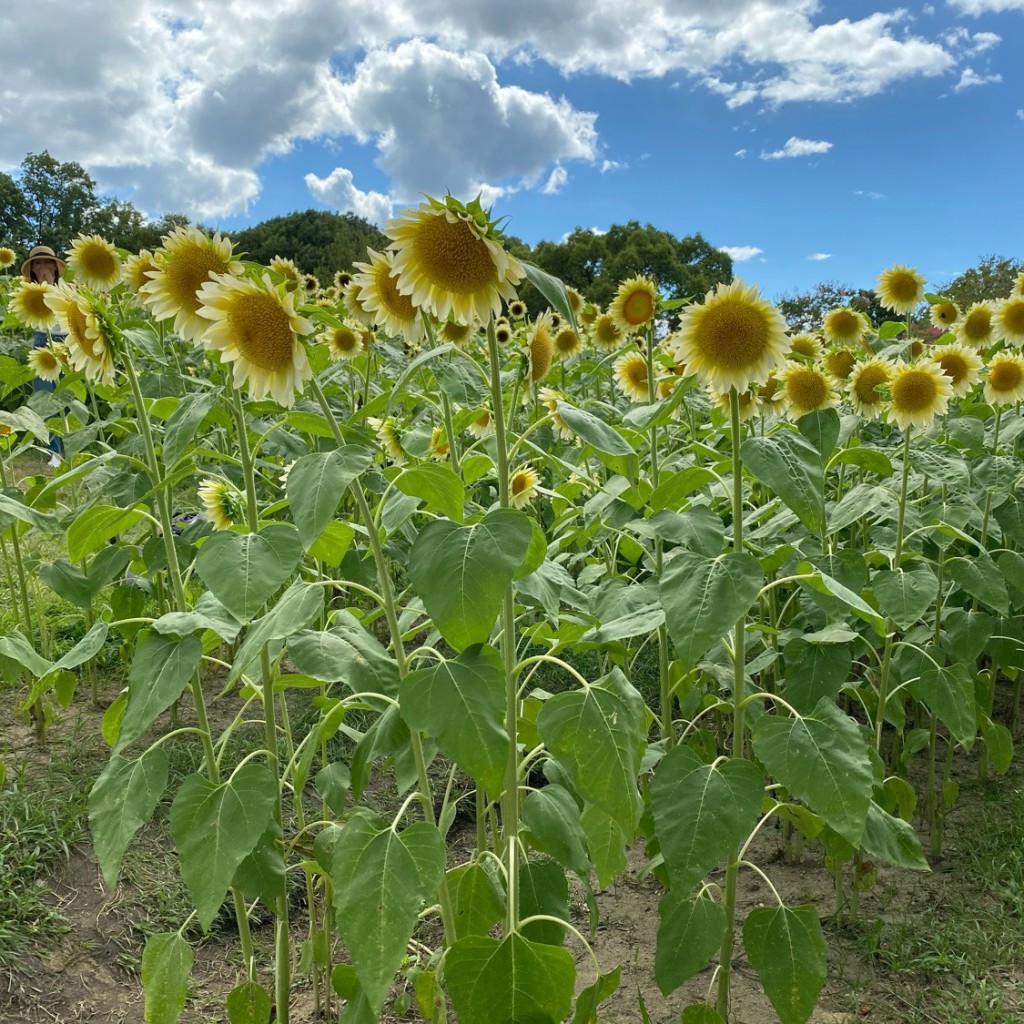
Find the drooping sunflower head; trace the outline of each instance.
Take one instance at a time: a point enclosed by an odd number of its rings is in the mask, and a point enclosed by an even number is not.
[[[148,282],[150,273],[157,271],[157,264],[153,253],[147,249],[142,249],[138,254],[130,256],[126,261],[123,270],[123,277],[132,291],[138,294]]]
[[[837,396],[828,377],[816,367],[800,364],[792,364],[780,371],[778,376],[783,387],[783,398],[788,416],[795,420],[806,414],[828,408],[835,404]]]
[[[1012,295],[998,303],[993,320],[994,333],[1008,344],[1019,347],[1024,346],[1024,296]]]
[[[899,364],[895,367],[890,385],[890,404],[887,411],[888,419],[905,431],[913,426],[923,429],[929,428],[936,417],[944,414],[953,395],[951,382],[934,362],[925,361],[913,365]]]
[[[747,390],[752,382],[763,382],[771,371],[783,365],[790,350],[790,341],[783,318],[776,308],[760,297],[756,286],[748,286],[738,278],[707,293],[703,303],[686,307],[678,335],[677,357],[708,386],[724,391],[734,386],[739,391]]]
[[[487,409],[482,409],[470,423],[467,428],[468,432],[474,437],[478,439],[484,439],[494,433],[494,427],[490,411]]]
[[[759,384],[753,389],[760,404],[759,411],[763,416],[769,416],[781,413],[783,408],[781,383],[777,372],[772,371],[763,383]]]
[[[1024,358],[1009,352],[1001,352],[992,358],[988,364],[984,387],[984,394],[986,402],[994,406],[1013,404],[1024,400]]]
[[[597,305],[587,302],[577,315],[578,322],[588,328],[595,323],[601,311]]]
[[[822,363],[826,371],[837,380],[847,381],[857,360],[856,356],[851,349],[844,347],[830,349],[823,357]]]
[[[198,496],[202,504],[204,513],[216,530],[228,529],[237,522],[243,521],[245,516],[245,508],[242,496],[231,484],[221,479],[205,478],[198,488]]]
[[[528,462],[516,470],[510,475],[508,488],[510,505],[515,508],[522,508],[528,505],[536,496],[540,479],[538,474]]]
[[[477,201],[463,205],[450,196],[443,201],[432,199],[388,222],[383,230],[394,242],[394,267],[399,291],[441,321],[451,316],[463,323],[486,322],[489,316],[500,314],[502,300],[510,301],[516,298],[515,286],[526,276],[520,260],[503,250],[497,225]]]
[[[449,450],[449,445],[443,428],[435,425],[432,429],[429,453],[432,459],[436,461],[442,461],[448,456]]]
[[[571,286],[566,286],[566,293],[570,307],[574,315],[578,318],[586,302],[585,298],[578,290]]]
[[[848,377],[848,393],[855,412],[868,419],[878,419],[886,407],[886,397],[879,389],[886,389],[892,378],[894,370],[893,364],[886,358],[876,357],[856,364]]]
[[[878,277],[876,293],[882,306],[900,315],[908,314],[923,300],[925,280],[914,268],[897,264],[883,271]]]
[[[365,310],[373,313],[375,323],[390,336],[402,336],[411,347],[418,348],[425,338],[425,328],[417,307],[409,296],[399,290],[397,277],[393,275],[392,253],[380,253],[368,248],[369,263],[356,262],[355,267],[361,272],[354,276],[353,285],[360,288],[358,301]]]
[[[942,330],[948,330],[955,326],[961,315],[961,310],[955,302],[944,299],[931,305],[929,312],[931,325]]]
[[[462,345],[472,337],[473,333],[473,327],[469,324],[461,324],[451,320],[447,320],[441,327],[439,334],[440,339],[445,342],[449,342],[458,345]]]
[[[210,238],[196,228],[180,226],[164,237],[162,247],[154,254],[157,270],[140,289],[140,296],[159,321],[174,317],[174,331],[187,340],[195,341],[206,328],[208,322],[198,312],[201,305],[199,290],[215,274],[238,276],[243,272],[242,263],[233,257],[231,240],[216,233]]]
[[[110,290],[121,280],[122,272],[121,259],[115,247],[99,235],[79,235],[72,243],[68,253],[68,268],[74,272],[75,280],[90,288],[100,291]]]
[[[631,333],[642,329],[652,322],[657,311],[658,303],[658,295],[654,282],[647,277],[635,276],[621,282],[611,303],[608,308],[608,314],[621,331]]]
[[[43,282],[32,282],[23,280],[9,296],[9,310],[20,321],[32,330],[47,331],[54,327],[58,321],[54,310],[46,303],[46,296],[54,290],[50,284]]]
[[[949,379],[952,386],[954,397],[962,397],[970,392],[979,378],[982,365],[982,359],[973,348],[957,343],[932,347],[926,358],[936,364]]]
[[[3,245],[0,249],[0,270],[5,270],[13,265],[16,260],[16,254],[14,250]]]
[[[615,361],[613,365],[614,379],[619,390],[633,402],[637,403],[648,402],[650,399],[648,365],[645,356],[640,352],[634,349],[622,353]]]
[[[547,387],[543,387],[538,390],[538,400],[547,408],[551,421],[553,432],[562,439],[569,440],[575,438],[575,433],[562,416],[558,409],[558,401],[564,401],[564,396],[557,390]]]
[[[544,378],[550,369],[552,363],[554,351],[554,342],[551,331],[549,315],[541,315],[535,322],[533,331],[529,340],[528,345],[531,381],[536,384]]]
[[[62,371],[62,365],[51,345],[41,347],[32,349],[28,354],[27,361],[34,371],[37,377],[47,382],[56,382],[59,378]]]
[[[570,327],[566,326],[559,330],[553,339],[554,351],[555,356],[561,361],[565,361],[582,351],[583,346],[578,334]]]
[[[866,318],[858,311],[847,306],[831,310],[824,318],[822,329],[826,340],[830,345],[849,346],[859,345],[870,327]]]
[[[261,280],[235,277],[230,274],[217,274],[199,290],[200,307],[198,313],[208,324],[202,336],[202,343],[207,349],[220,351],[222,360],[234,363],[233,378],[236,387],[247,382],[249,394],[257,401],[269,394],[282,406],[291,407],[311,374],[301,337],[312,332],[313,324],[296,313],[293,293],[285,292],[272,282],[266,272]]]
[[[365,331],[343,323],[341,326],[330,328],[321,335],[321,341],[326,345],[332,361],[343,361],[353,359],[365,350]]]
[[[801,356],[811,360],[817,360],[821,355],[823,346],[820,341],[814,334],[803,333],[791,337],[791,348],[789,354],[790,358]]]
[[[604,313],[597,316],[592,326],[590,333],[591,338],[598,349],[606,351],[616,349],[620,346],[623,339],[623,332],[610,313]]]
[[[389,458],[397,465],[403,465],[406,460],[405,452],[401,445],[395,424],[391,416],[381,419],[373,417],[367,417],[367,423],[375,432]]]

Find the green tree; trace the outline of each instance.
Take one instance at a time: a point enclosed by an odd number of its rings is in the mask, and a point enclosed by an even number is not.
[[[30,206],[14,178],[5,173],[0,173],[0,244],[15,249],[24,249],[32,231],[30,220]]]
[[[820,330],[826,314],[836,308],[848,306],[866,314],[875,325],[894,318],[892,314],[881,307],[874,292],[868,289],[856,287],[834,281],[825,281],[817,284],[809,291],[793,295],[785,295],[778,299],[776,304],[792,331],[809,332]]]
[[[61,163],[44,150],[43,154],[29,154],[22,163],[18,186],[28,206],[29,236],[20,239],[23,249],[35,244],[48,245],[58,253],[66,251],[75,237],[87,229],[90,221],[101,205],[96,195],[96,184],[80,164],[73,162]]]
[[[1001,256],[992,255],[982,259],[976,267],[970,268],[959,275],[941,289],[940,293],[956,302],[963,311],[974,303],[985,300],[1005,298],[1010,293],[1016,282],[1018,276],[1024,269],[1024,261]]]

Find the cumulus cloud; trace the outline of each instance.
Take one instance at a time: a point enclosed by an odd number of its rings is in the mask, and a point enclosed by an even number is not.
[[[772,160],[790,158],[795,158],[826,153],[833,147],[833,143],[821,140],[812,140],[795,137],[790,137],[782,148],[769,152],[762,151],[760,158],[766,160]]]
[[[825,253],[819,252],[817,253],[810,254],[807,258],[812,261],[823,261],[831,258],[833,254],[829,253]]]
[[[568,173],[563,166],[557,165],[551,172],[547,180],[540,190],[542,194],[549,195],[554,195],[560,192],[568,180]]]
[[[1001,42],[1001,38],[998,34],[991,32],[982,32],[972,33],[963,26],[958,26],[943,35],[943,42],[952,50],[965,58],[973,57],[994,47]]]
[[[321,178],[311,173],[305,175],[305,182],[311,194],[323,203],[343,213],[351,212],[366,220],[379,225],[383,224],[392,215],[393,207],[392,201],[387,195],[374,191],[362,191],[354,185],[352,172],[346,168],[337,167],[325,178]]]
[[[948,4],[966,14],[976,16],[987,13],[998,13],[1017,10],[1024,11],[1024,0],[947,0]]]
[[[628,164],[622,162],[606,159],[601,162],[600,170],[602,174],[622,169],[628,168]]]
[[[753,246],[720,246],[718,250],[727,254],[735,262],[743,262],[748,261],[763,253],[763,249]]]
[[[1001,83],[1002,79],[1001,74],[979,74],[969,67],[963,69],[960,79],[954,87],[954,92],[958,93],[969,88],[988,84]]]

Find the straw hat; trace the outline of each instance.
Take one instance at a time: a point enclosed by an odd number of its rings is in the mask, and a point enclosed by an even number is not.
[[[63,274],[66,264],[64,260],[59,258],[49,246],[39,245],[33,248],[24,262],[21,267],[22,276],[26,279],[30,279],[30,266],[34,261],[46,259],[54,262],[58,265],[60,274]]]

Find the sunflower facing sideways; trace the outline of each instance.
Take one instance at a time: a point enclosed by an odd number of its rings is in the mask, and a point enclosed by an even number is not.
[[[1008,344],[1019,348],[1024,347],[1024,296],[1012,295],[996,305],[993,323],[995,334]]]
[[[244,519],[245,511],[242,496],[227,482],[220,479],[207,478],[202,481],[197,492],[207,518],[216,530],[225,530]]]
[[[514,508],[522,508],[528,505],[537,495],[537,490],[540,480],[539,476],[532,466],[528,462],[512,473],[509,479],[509,503]]]
[[[399,291],[397,280],[393,273],[392,254],[381,253],[368,248],[370,263],[356,262],[355,267],[361,272],[354,276],[352,287],[359,287],[358,301],[362,308],[373,315],[375,324],[391,336],[402,336],[410,347],[419,348],[425,339],[425,326],[417,308],[408,296]]]
[[[59,285],[48,292],[45,298],[47,304],[56,314],[57,321],[65,334],[69,363],[75,369],[82,372],[90,381],[112,382],[114,377],[113,353],[108,340],[103,334],[96,316],[85,296],[81,295],[64,280]]]
[[[683,314],[680,329],[675,337],[677,342],[676,359],[686,364],[688,370],[709,386],[722,392],[734,387],[741,393],[752,383],[763,383],[774,369],[780,368],[786,361],[790,348],[785,322],[777,309],[760,296],[757,288],[737,278],[730,283],[721,285],[708,292],[702,304],[689,306]]]
[[[204,348],[220,351],[222,360],[234,363],[233,378],[236,388],[247,381],[249,393],[254,400],[262,399],[269,393],[277,403],[289,409],[311,374],[301,336],[311,333],[313,325],[295,312],[294,293],[282,292],[272,282],[268,273],[260,280],[236,277],[230,274],[217,274],[199,290],[200,307],[198,313],[208,325],[201,338]]]
[[[650,381],[647,361],[644,355],[636,350],[623,352],[614,362],[614,374],[615,382],[620,391],[636,404],[650,401]]]
[[[383,231],[394,241],[394,271],[398,290],[417,307],[425,309],[443,322],[450,316],[463,323],[486,322],[490,315],[500,316],[502,301],[510,302],[518,298],[514,287],[526,276],[520,260],[505,251],[500,242],[500,229],[476,199],[464,205],[449,195],[443,202],[427,196],[427,202],[389,221]]]
[[[953,389],[949,379],[935,363],[925,361],[913,365],[899,364],[895,366],[890,386],[890,404],[887,411],[888,420],[905,432],[913,426],[923,430],[929,428],[936,417],[944,414],[953,395]]]
[[[33,349],[28,353],[27,362],[41,380],[53,383],[59,380],[63,368],[60,360],[52,344]]]

